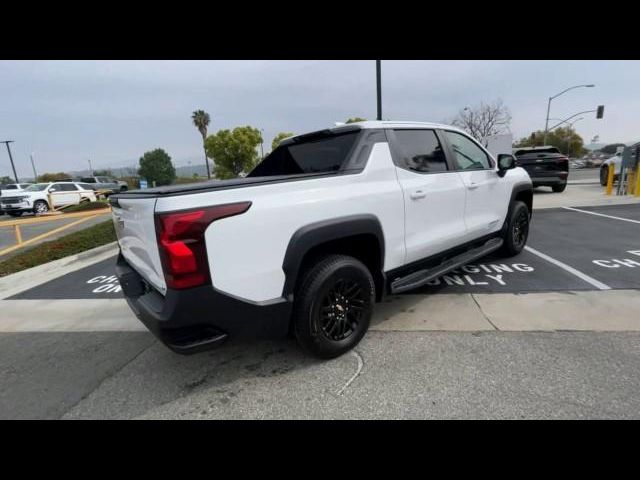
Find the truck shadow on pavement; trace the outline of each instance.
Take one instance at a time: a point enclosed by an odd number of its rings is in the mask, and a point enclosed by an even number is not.
[[[323,361],[305,355],[292,338],[277,341],[230,341],[210,351],[188,356],[177,355],[158,342],[154,342],[118,371],[103,380],[99,386],[66,412],[63,418],[197,418],[203,416],[214,418],[232,416],[233,407],[250,404],[255,411],[252,416],[273,416],[278,404],[274,399],[273,384],[283,386],[276,395],[288,395],[286,385],[301,383],[307,377],[306,370],[313,368],[314,388],[320,388],[322,394],[334,394],[353,373],[357,362],[348,354],[330,361]],[[318,394],[306,392],[302,402]],[[250,395],[239,401],[250,390]]]

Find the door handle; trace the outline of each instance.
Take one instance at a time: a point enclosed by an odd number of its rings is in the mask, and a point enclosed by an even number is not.
[[[476,182],[472,182],[466,187],[470,190],[473,190],[479,187],[479,184],[475,183]]]
[[[410,195],[411,198],[415,200],[418,199],[424,198],[426,197],[426,193],[420,190],[419,190],[412,192]]]

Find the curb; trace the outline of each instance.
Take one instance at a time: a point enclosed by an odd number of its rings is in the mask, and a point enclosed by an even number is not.
[[[56,260],[12,274],[0,278],[0,299],[4,299],[66,274],[99,262],[117,254],[118,250],[118,246],[117,242],[112,242],[107,244],[76,254]]]

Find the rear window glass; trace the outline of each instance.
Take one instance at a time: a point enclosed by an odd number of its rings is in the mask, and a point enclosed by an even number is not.
[[[344,165],[357,137],[358,132],[351,132],[345,134],[326,136],[279,146],[264,159],[248,176],[253,177],[287,175],[311,173],[326,173],[338,171]]]
[[[559,149],[555,147],[548,147],[546,148],[538,148],[525,150],[521,149],[515,151],[514,155],[518,156],[519,155],[533,154],[544,153],[560,153]]]

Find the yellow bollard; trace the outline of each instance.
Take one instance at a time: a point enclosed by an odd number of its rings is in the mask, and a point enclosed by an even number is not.
[[[640,163],[636,168],[635,190],[634,194],[636,197],[640,197]]]
[[[614,177],[614,170],[615,168],[613,164],[609,164],[608,167],[608,175],[606,189],[606,195],[610,196],[612,193]]]
[[[631,170],[628,175],[627,180],[627,194],[632,195],[634,194],[635,190],[635,174],[636,174],[635,170]]]

